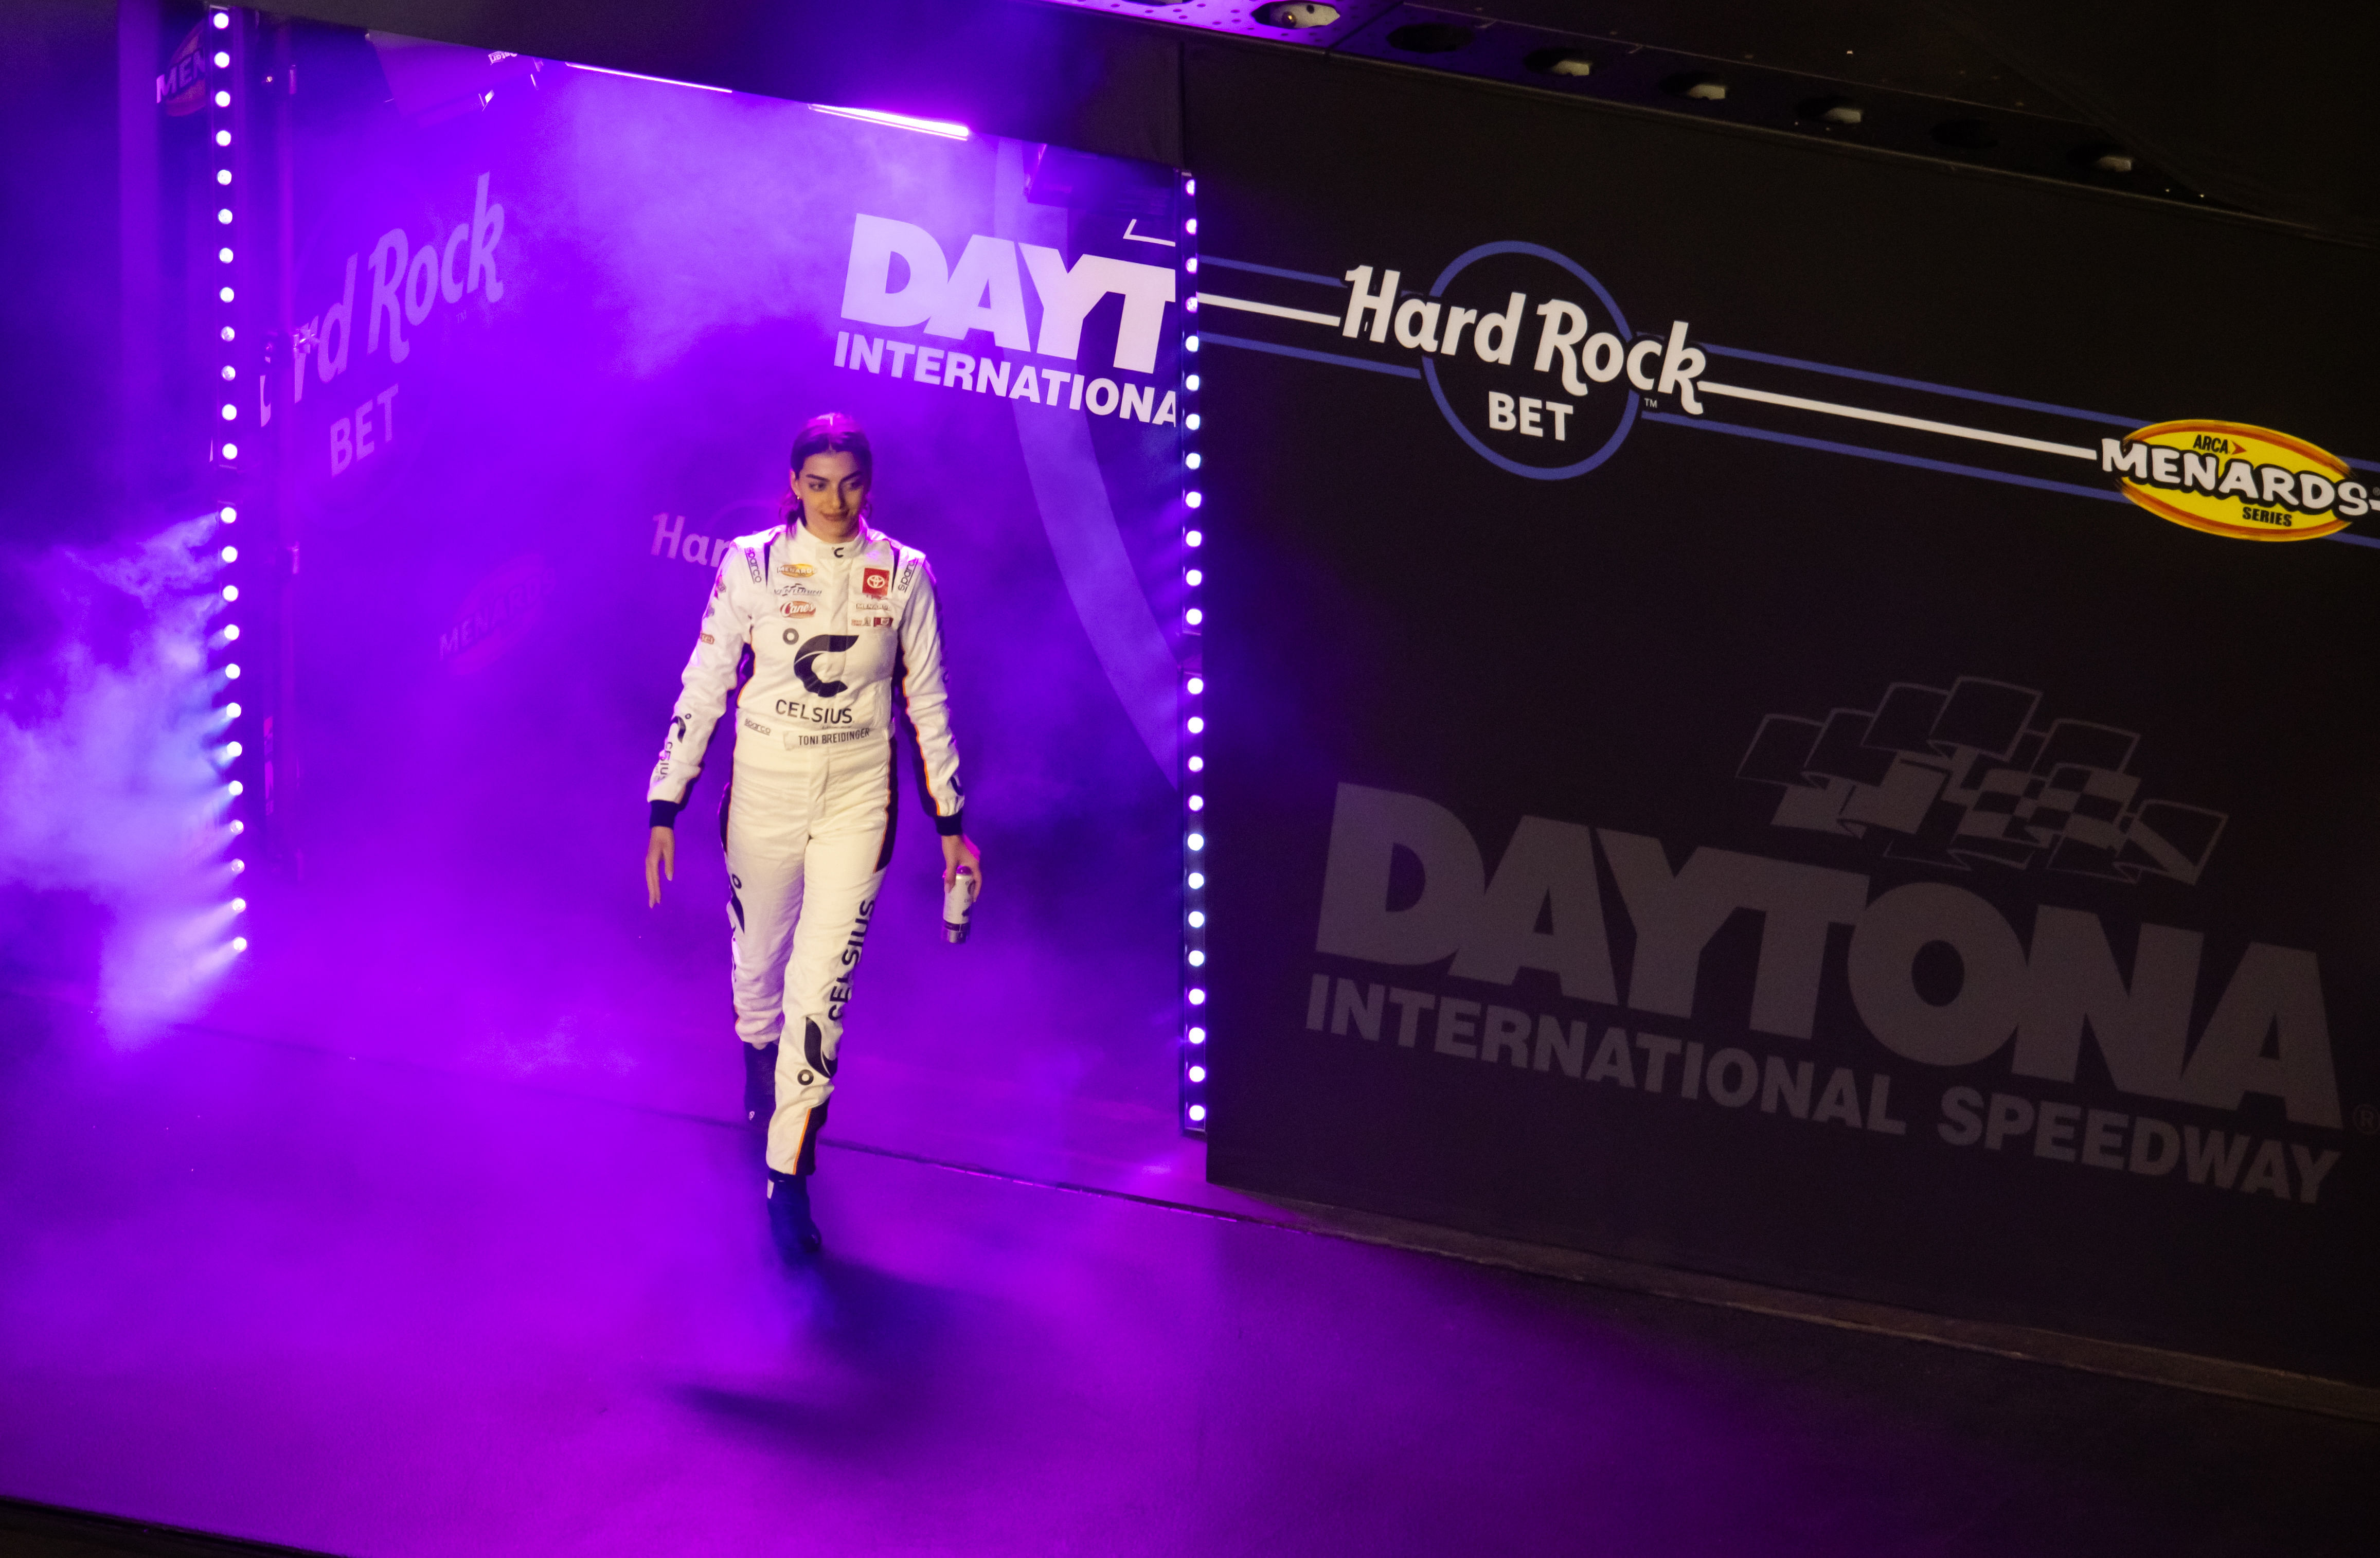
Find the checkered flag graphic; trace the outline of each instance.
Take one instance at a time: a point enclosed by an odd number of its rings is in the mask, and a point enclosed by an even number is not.
[[[1821,720],[1782,713],[1766,716],[1739,768],[1739,778],[1781,788],[1774,824],[1883,842],[1886,856],[1965,870],[1986,864],[2022,870],[2039,861],[2045,870],[2137,882],[2151,875],[2193,885],[2203,873],[2227,820],[2226,814],[2176,802],[2141,798],[2141,779],[2131,772],[2137,734],[2070,718],[2036,727],[2039,692],[1984,678],[1961,677],[1947,689],[1906,683],[1892,685],[1873,710],[1835,709]]]

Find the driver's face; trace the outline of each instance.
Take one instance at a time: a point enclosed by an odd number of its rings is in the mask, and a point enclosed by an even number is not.
[[[849,452],[831,452],[810,456],[792,477],[792,489],[808,521],[828,529],[840,530],[856,516],[868,493],[868,479],[860,472],[856,457]]]

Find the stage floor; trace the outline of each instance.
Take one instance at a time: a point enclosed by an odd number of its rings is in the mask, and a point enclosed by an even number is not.
[[[788,1277],[767,1249],[755,1140],[727,1123],[293,1044],[183,1029],[131,1052],[110,1047],[68,1006],[5,996],[0,1014],[0,1493],[337,1553],[2361,1553],[2380,1528],[2380,1428],[1784,1320],[1536,1277],[1281,1226],[1277,1211],[1198,1184],[1198,1152],[1160,1111],[970,1099],[953,1078],[885,1070],[838,1107],[816,1191],[831,1255],[815,1274]]]

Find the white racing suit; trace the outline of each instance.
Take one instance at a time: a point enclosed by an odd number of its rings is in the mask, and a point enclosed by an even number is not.
[[[724,816],[735,1027],[744,1042],[758,1047],[780,1041],[766,1154],[769,1167],[787,1175],[806,1171],[834,1076],[851,983],[893,843],[895,717],[914,726],[922,794],[943,835],[960,834],[963,798],[947,712],[935,586],[923,554],[863,524],[841,545],[825,544],[798,523],[735,540],[721,564],[648,796],[653,825],[674,825],[750,648],[750,677],[735,694],[734,777]]]

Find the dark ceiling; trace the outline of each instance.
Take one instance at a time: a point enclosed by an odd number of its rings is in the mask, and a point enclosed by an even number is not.
[[[1492,0],[1488,5],[1448,6],[1508,20],[1833,77],[1852,82],[2090,121],[2216,200],[2265,215],[2370,241],[2380,240],[2380,134],[2372,120],[2374,70],[2380,65],[2380,6],[2339,0],[2272,0],[2219,6],[2197,0]]]
[[[1434,7],[1448,18],[1493,21],[1647,48],[2088,126],[2211,201],[2352,241],[2380,243],[2380,138],[2369,126],[2370,79],[2380,55],[2380,6],[2370,0],[2271,0],[2219,6],[2205,0],[1489,0]],[[1393,0],[1340,0],[1345,23],[1312,35],[1250,25],[1259,0],[285,0],[274,7],[329,20],[801,97],[959,117],[994,131],[1172,162],[1184,161],[1175,94],[1166,88],[1181,43],[1202,39],[1214,47],[1327,47],[1359,69],[1393,55],[1358,36]],[[1397,67],[1463,69],[1460,57],[1395,59]],[[1735,106],[1696,116],[1728,121]]]

